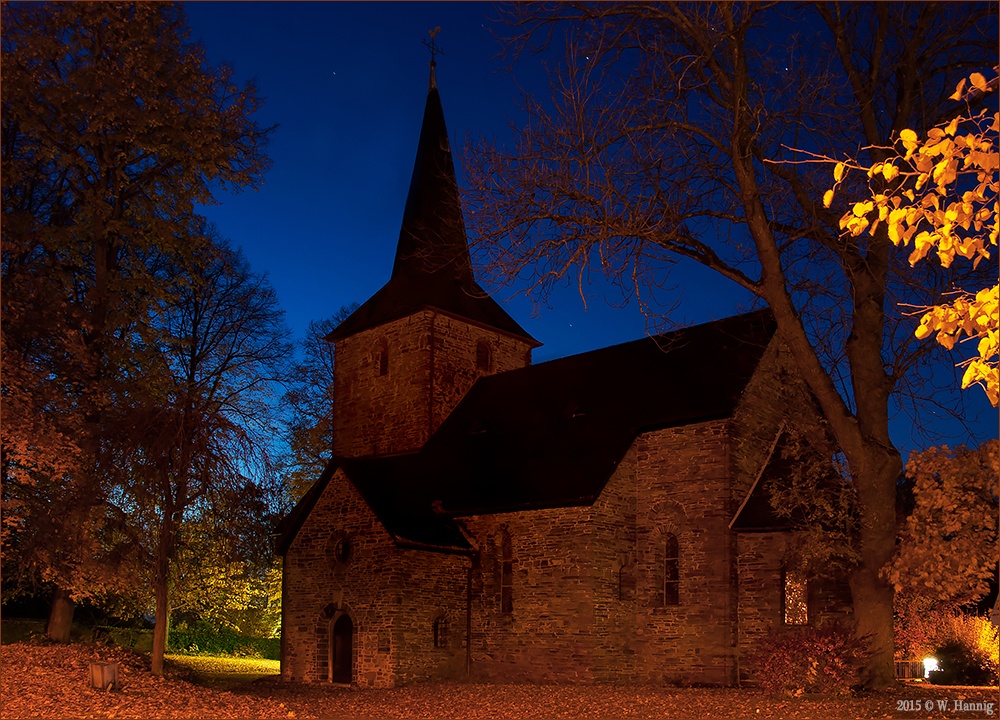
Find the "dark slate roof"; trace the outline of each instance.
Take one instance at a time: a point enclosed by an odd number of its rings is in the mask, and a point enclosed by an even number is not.
[[[467,549],[468,544],[452,517],[527,509],[589,505],[596,499],[637,435],[648,430],[730,417],[776,328],[769,311],[759,311],[480,379],[418,454],[337,461],[389,531],[399,539],[434,548]],[[287,524],[281,546],[286,550],[309,510],[309,494],[291,514],[299,518]]]
[[[791,456],[786,456],[787,434],[782,430],[776,440],[762,470],[745,497],[730,523],[730,529],[745,532],[762,532],[787,531],[806,522],[804,515],[799,511],[794,511],[790,515],[782,516],[775,510],[772,498],[774,490],[778,484],[786,482],[796,472],[795,467],[799,461]],[[821,481],[832,483],[842,482],[831,462]]]
[[[333,341],[427,308],[433,308],[524,339],[536,346],[540,345],[475,282],[468,246],[452,157],[439,92],[432,81],[425,108],[413,172],[404,211],[392,274],[389,282],[334,330],[327,339]]]
[[[343,469],[345,474],[397,544],[444,552],[469,552],[471,547],[455,521],[439,512],[426,498],[426,493],[412,484],[409,479],[418,458],[416,454],[357,459],[334,458],[329,461],[323,473],[296,505],[278,524],[277,553],[283,556],[338,469]]]
[[[455,515],[486,513],[527,508],[585,505],[595,500],[637,435],[647,430],[695,423],[730,416],[775,329],[770,313],[765,311],[722,320],[480,379],[425,446],[417,483],[433,487],[434,497],[445,511]]]

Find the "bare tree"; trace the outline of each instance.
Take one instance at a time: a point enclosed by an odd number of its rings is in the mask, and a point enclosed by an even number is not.
[[[286,474],[286,482],[292,502],[299,500],[324,470],[332,454],[333,438],[334,346],[324,338],[357,309],[357,302],[342,307],[330,317],[310,322],[306,337],[301,341],[302,359],[293,366],[284,399],[290,412],[286,422],[288,440],[291,451],[291,462]]]
[[[515,35],[506,48],[515,58],[534,49],[549,52],[562,40],[566,53],[551,72],[551,99],[524,98],[528,120],[509,150],[484,141],[471,149],[467,162],[470,228],[495,283],[527,280],[536,299],[565,277],[598,268],[651,311],[673,264],[685,258],[706,266],[770,305],[786,344],[847,461],[859,505],[858,562],[849,576],[859,634],[871,636],[874,652],[866,681],[873,687],[893,683],[892,588],[879,573],[891,558],[896,536],[894,494],[903,465],[889,435],[890,402],[918,372],[926,352],[912,338],[912,323],[895,310],[902,299],[930,304],[961,277],[931,266],[914,276],[882,231],[864,239],[842,236],[838,222],[844,207],[822,207],[830,169],[809,164],[793,147],[833,158],[866,153],[877,160],[903,127],[929,128],[948,108],[947,96],[966,70],[995,64],[996,6],[966,4],[604,3],[519,4],[505,11]]]
[[[152,665],[154,674],[161,674],[170,612],[170,579],[180,532],[186,519],[210,520],[220,529],[260,526],[261,508],[278,502],[278,483],[272,461],[272,443],[277,434],[275,406],[278,385],[285,380],[291,349],[277,299],[265,277],[252,272],[242,254],[216,241],[195,256],[193,264],[173,274],[173,286],[138,350],[146,355],[132,386],[130,427],[125,437],[134,439],[124,456],[133,480],[126,493],[146,522],[154,559],[155,623]]]

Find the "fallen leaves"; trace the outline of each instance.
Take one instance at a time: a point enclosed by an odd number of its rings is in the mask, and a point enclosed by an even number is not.
[[[32,645],[20,643],[0,647],[0,695],[2,702],[1,719],[41,718],[242,718],[276,719],[289,717],[289,710],[266,698],[245,694],[241,695],[205,688],[174,677],[159,678],[149,673],[148,662],[143,656],[116,648],[82,645]],[[89,686],[89,663],[97,661],[117,663],[121,691],[100,691]]]
[[[420,683],[394,689],[374,690],[287,683],[274,676],[221,692],[169,676],[158,680],[147,671],[147,661],[141,656],[119,650],[80,645],[46,646],[17,644],[0,646],[0,719],[11,720],[26,718],[155,718],[238,718],[255,719],[320,718],[327,720],[496,720],[512,718],[550,719],[697,720],[701,718],[732,720],[747,718],[794,720],[798,719],[855,720],[919,716],[896,713],[899,698],[941,699],[961,699],[971,702],[996,702],[996,689],[972,688],[905,687],[894,693],[851,698],[826,697],[773,698],[757,690],[726,688],[681,688],[647,685],[496,685],[464,683]],[[118,662],[123,691],[116,693],[89,689],[87,669],[91,660]],[[919,714],[920,718],[954,716],[937,710]]]

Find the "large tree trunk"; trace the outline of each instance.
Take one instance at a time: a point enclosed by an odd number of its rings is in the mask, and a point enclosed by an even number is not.
[[[875,447],[868,454],[869,462],[862,472],[855,476],[861,507],[861,522],[860,537],[861,565],[849,578],[858,636],[867,638],[872,654],[866,666],[865,686],[874,689],[882,689],[895,685],[894,660],[893,587],[881,574],[881,570],[890,562],[895,546],[895,485],[902,468],[900,457],[893,449]]]
[[[162,677],[164,657],[168,639],[170,610],[169,599],[169,576],[173,534],[171,517],[170,513],[165,513],[161,525],[157,551],[156,570],[154,579],[155,589],[155,619],[151,665],[152,674]]]
[[[68,590],[57,587],[52,599],[46,634],[53,641],[66,643],[70,641],[72,622],[75,609],[75,604]]]

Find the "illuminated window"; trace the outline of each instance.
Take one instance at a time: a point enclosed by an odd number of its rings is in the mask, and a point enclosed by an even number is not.
[[[477,343],[476,354],[476,363],[478,369],[488,372],[492,370],[492,352],[488,343],[482,340]]]
[[[376,356],[377,371],[379,376],[384,376],[388,374],[389,370],[389,354],[387,342],[383,342],[381,347],[377,353]]]
[[[513,565],[512,540],[509,531],[504,529],[502,534],[501,547],[501,614],[511,614],[513,609],[512,583],[513,575]]]
[[[679,553],[677,537],[672,533],[666,533],[664,540],[663,591],[663,606],[674,606],[679,605]]]
[[[435,648],[446,648],[448,642],[447,633],[448,629],[446,616],[442,614],[435,619],[432,626],[433,636],[433,643]]]
[[[784,624],[789,625],[803,625],[808,624],[808,583],[802,574],[790,571],[785,571],[783,581],[784,586],[783,607]]]

